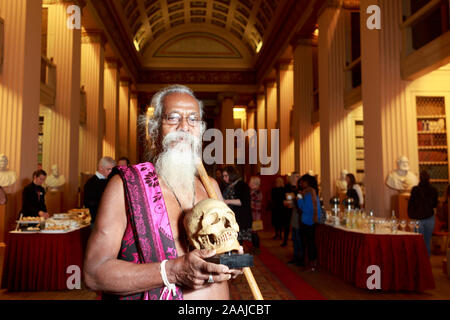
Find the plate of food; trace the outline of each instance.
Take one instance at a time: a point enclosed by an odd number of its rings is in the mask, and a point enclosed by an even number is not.
[[[58,214],[54,214],[53,213],[52,218],[57,220],[68,219],[70,218],[70,215],[65,213],[56,213]]]
[[[41,217],[29,217],[25,216],[27,217],[22,217],[18,220],[16,222],[20,224],[38,224],[42,222]]]
[[[53,225],[51,226],[45,226],[47,227],[43,230],[41,230],[41,233],[65,233],[71,231],[71,230],[68,226],[64,225]]]

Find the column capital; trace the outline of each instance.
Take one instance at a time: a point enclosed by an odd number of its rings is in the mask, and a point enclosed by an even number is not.
[[[140,93],[136,91],[132,91],[130,95],[130,99],[138,99],[138,94]]]
[[[318,37],[316,36],[312,33],[298,33],[296,34],[295,34],[290,43],[291,46],[294,51],[297,46],[308,46],[317,47],[318,43]]]
[[[104,47],[107,41],[107,39],[103,31],[94,29],[87,29],[82,32],[82,43],[99,43]]]
[[[120,86],[125,86],[130,87],[131,82],[130,79],[131,78],[125,77],[120,77]]]
[[[114,57],[107,57],[106,56],[105,61],[106,68],[115,69],[119,69],[123,66],[122,65],[120,61],[120,60]]]
[[[286,70],[288,69],[290,64],[292,63],[293,59],[280,59],[276,62],[275,66],[277,70]]]
[[[267,78],[269,79],[265,79],[263,82],[265,88],[269,87],[273,87],[276,86],[276,79],[274,78]]]

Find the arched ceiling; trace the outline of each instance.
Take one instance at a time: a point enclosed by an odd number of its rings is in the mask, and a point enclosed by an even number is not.
[[[239,40],[248,50],[251,55],[256,55],[259,51],[264,42],[264,37],[271,28],[278,10],[284,7],[279,4],[287,0],[156,0],[115,0],[115,7],[120,14],[135,47],[138,52],[143,52],[153,43],[172,29],[179,27],[189,27],[196,26],[199,31],[207,31],[211,25],[222,30],[225,30]]]

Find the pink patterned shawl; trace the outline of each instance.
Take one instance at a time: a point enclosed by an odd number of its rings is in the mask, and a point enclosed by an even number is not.
[[[177,258],[177,253],[163,196],[159,183],[158,178],[153,165],[147,162],[136,165],[116,167],[113,172],[119,173],[123,181],[126,201],[127,223],[127,227],[123,239],[118,259],[129,261],[135,263],[143,263],[160,262],[166,259],[168,260]],[[168,291],[161,297],[164,287],[157,288],[130,296],[122,297],[115,297],[124,300],[149,300],[166,299]],[[177,293],[175,297],[169,297],[172,299],[183,300],[181,288],[177,287]]]

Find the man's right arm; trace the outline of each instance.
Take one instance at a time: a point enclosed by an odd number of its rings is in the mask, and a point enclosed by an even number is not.
[[[89,240],[84,265],[84,275],[87,286],[93,290],[120,295],[129,295],[159,287],[164,286],[160,272],[160,263],[138,264],[117,259],[127,222],[126,216],[123,184],[121,178],[117,175],[111,179],[106,188],[101,201],[95,225]],[[225,266],[206,262],[203,260],[214,255],[215,251],[195,250],[186,255],[166,262],[166,270],[169,282],[197,289],[204,287],[210,273],[216,283],[231,279],[230,270]]]

